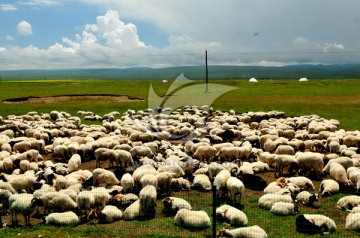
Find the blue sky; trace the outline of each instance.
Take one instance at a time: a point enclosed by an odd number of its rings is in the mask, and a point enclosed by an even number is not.
[[[185,0],[181,1],[159,0],[25,0],[14,1],[0,0],[0,70],[15,69],[89,68],[110,67],[118,67],[122,68],[138,66],[153,67],[161,67],[185,65],[203,65],[204,53],[208,49],[210,64],[225,65],[250,65],[279,66],[288,64],[319,63],[323,64],[342,63],[360,63],[360,0],[306,0],[302,1],[280,0],[228,0],[224,1],[210,0]]]

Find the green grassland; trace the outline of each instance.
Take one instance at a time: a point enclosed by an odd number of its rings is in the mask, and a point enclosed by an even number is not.
[[[339,119],[342,129],[353,130],[359,129],[360,103],[360,80],[332,80],[313,80],[301,83],[296,80],[262,80],[257,83],[250,83],[246,80],[222,80],[212,81],[206,94],[203,81],[195,81],[199,86],[195,88],[187,103],[194,104],[199,97],[203,98],[210,97],[217,89],[219,84],[236,87],[235,89],[217,98],[213,104],[215,110],[228,110],[232,109],[238,112],[278,110],[283,111],[289,116],[316,114],[327,119]],[[8,104],[2,103],[0,109],[0,115],[5,116],[11,114],[19,115],[29,111],[48,112],[52,110],[65,111],[73,115],[79,110],[89,110],[101,115],[115,110],[123,112],[130,108],[135,110],[144,109],[148,106],[147,99],[150,83],[159,96],[165,95],[171,83],[163,83],[157,80],[149,80],[145,81],[135,80],[128,81],[122,80],[33,80],[29,81],[1,81],[0,86],[0,101],[13,98],[53,96],[66,95],[98,94],[117,95],[127,95],[132,97],[144,99],[144,101],[128,102],[118,102],[113,100],[83,99],[79,97],[66,101],[53,101],[46,103],[34,103]]]

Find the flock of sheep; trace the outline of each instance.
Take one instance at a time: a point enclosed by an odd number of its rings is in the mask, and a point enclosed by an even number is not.
[[[334,207],[351,211],[344,222],[346,229],[360,231],[360,168],[360,132],[340,130],[338,120],[328,120],[315,115],[290,117],[279,111],[241,113],[217,111],[208,106],[186,106],[173,111],[168,108],[149,109],[137,111],[129,110],[122,115],[118,112],[111,112],[101,117],[90,112],[79,111],[76,117],[64,112],[53,111],[49,113],[30,112],[25,115],[9,115],[4,118],[0,117],[0,202],[2,214],[11,214],[12,224],[17,224],[17,214],[23,214],[26,226],[30,224],[30,215],[43,217],[45,224],[74,226],[85,220],[111,222],[122,219],[127,220],[143,219],[155,216],[157,199],[163,198],[163,212],[174,217],[174,224],[192,229],[204,229],[212,225],[207,211],[193,210],[191,204],[182,198],[171,196],[173,190],[196,190],[210,191],[214,183],[219,201],[228,201],[215,209],[217,217],[226,221],[233,228],[225,227],[218,232],[218,237],[267,237],[266,231],[257,225],[249,226],[246,214],[238,208],[247,188],[265,192],[258,200],[258,206],[278,215],[296,215],[300,206],[312,206],[319,198],[311,179],[321,180],[320,196],[330,196],[344,190],[352,194],[341,198]],[[296,230],[305,233],[329,233],[336,230],[336,224],[331,218],[321,214],[303,214],[296,218]],[[258,173],[274,171],[277,180],[268,184]],[[91,170],[81,169],[81,163],[96,160],[96,167]],[[101,121],[90,125],[82,123],[82,119]]]

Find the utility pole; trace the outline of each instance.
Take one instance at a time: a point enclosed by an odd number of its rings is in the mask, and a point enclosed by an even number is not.
[[[206,70],[206,84],[205,82],[206,86],[205,93],[209,92],[208,91],[208,69],[207,54],[207,49],[205,52],[205,56]]]

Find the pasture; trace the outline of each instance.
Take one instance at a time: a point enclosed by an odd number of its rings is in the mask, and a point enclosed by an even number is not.
[[[285,112],[289,117],[315,114],[327,119],[336,119],[340,121],[340,128],[347,130],[359,130],[360,106],[360,80],[332,80],[312,80],[308,82],[301,83],[296,80],[261,80],[257,83],[250,83],[245,80],[218,80],[211,83],[223,84],[237,88],[217,98],[212,105],[215,110],[228,111],[232,109],[239,113],[276,110]],[[52,80],[0,81],[0,97],[1,101],[0,114],[4,118],[8,115],[21,115],[33,110],[39,113],[48,113],[53,110],[64,111],[76,116],[77,111],[91,111],[99,115],[114,111],[125,112],[129,109],[140,110],[146,109],[148,105],[147,98],[150,83],[159,96],[165,95],[171,84],[155,80],[142,81],[138,80],[129,81],[115,80]],[[174,217],[165,217],[158,208],[155,219],[147,221],[121,221],[110,224],[83,224],[74,228],[46,226],[41,224],[40,220],[34,220],[32,227],[10,227],[0,230],[0,237],[13,237],[17,235],[21,237],[76,237],[203,237],[211,235],[211,228],[200,231],[192,231],[173,225]],[[249,225],[258,225],[264,229],[270,237],[307,237],[295,231],[295,216],[285,217],[276,216],[267,211],[258,208],[257,200],[261,196],[262,192],[247,190],[242,200],[244,211],[249,219]],[[345,230],[345,221],[347,213],[336,209],[334,205],[344,194],[339,194],[321,199],[317,208],[311,208],[301,207],[300,213],[317,213],[324,214],[332,218],[338,226],[337,231],[326,237],[357,237],[359,233]],[[193,190],[189,192],[173,192],[174,196],[182,197],[190,202],[195,210],[204,210],[211,215],[212,211],[212,194],[208,192],[198,192]],[[275,180],[273,172],[269,172],[261,175],[268,182]],[[205,91],[200,91],[203,85],[203,81],[196,81],[191,84],[201,84],[194,93],[203,96]],[[88,168],[95,168],[95,163],[92,161],[81,166]],[[210,85],[208,94],[215,92],[216,88]],[[3,102],[7,99],[24,98],[22,100]],[[314,180],[314,184],[318,192],[320,182]],[[100,122],[82,121],[87,124],[100,124]],[[115,99],[119,95],[125,95],[129,98]],[[221,229],[224,225],[218,222],[217,230]],[[27,97],[37,98],[37,100],[23,100]],[[68,96],[62,100],[53,96],[64,96]],[[161,199],[157,205],[162,208]]]

